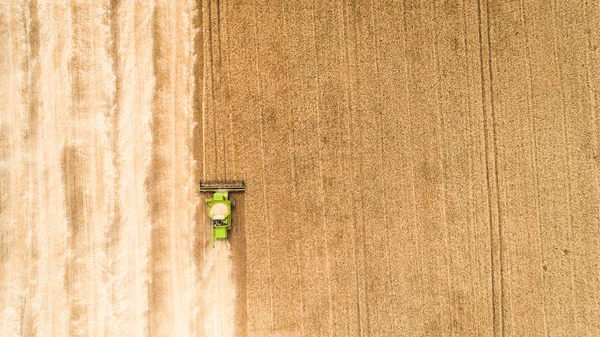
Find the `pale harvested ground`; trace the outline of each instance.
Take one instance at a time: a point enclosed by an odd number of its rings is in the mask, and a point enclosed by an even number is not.
[[[600,28],[600,5],[592,1],[299,1],[38,1],[0,1],[0,336],[510,336],[600,336]],[[249,190],[238,198],[231,239],[212,250],[205,208],[195,190],[198,179],[245,179]]]

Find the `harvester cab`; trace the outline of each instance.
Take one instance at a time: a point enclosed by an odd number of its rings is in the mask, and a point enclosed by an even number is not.
[[[205,202],[207,203],[207,212],[210,219],[211,231],[211,244],[214,248],[214,243],[215,239],[223,240],[227,238],[228,231],[232,229],[232,210],[235,206],[235,199],[229,197],[229,192],[241,192],[245,191],[245,181],[200,181],[199,192],[213,192],[212,198],[205,198]]]

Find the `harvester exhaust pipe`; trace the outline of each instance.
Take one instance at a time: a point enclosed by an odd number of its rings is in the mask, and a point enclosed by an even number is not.
[[[199,192],[215,192],[225,190],[230,192],[245,191],[245,180],[214,180],[212,181],[201,181],[199,185]]]

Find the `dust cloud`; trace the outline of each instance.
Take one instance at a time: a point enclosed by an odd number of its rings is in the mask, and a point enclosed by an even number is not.
[[[205,336],[219,336],[226,337],[234,335],[234,312],[235,288],[232,279],[232,270],[231,247],[228,241],[216,241],[214,249],[208,250],[201,275],[202,279],[201,285],[202,291],[201,293],[203,310],[202,317]]]

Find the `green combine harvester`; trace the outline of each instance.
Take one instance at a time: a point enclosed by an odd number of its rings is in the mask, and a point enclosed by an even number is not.
[[[242,180],[237,180],[233,181],[201,181],[199,185],[199,192],[210,192],[214,195],[210,198],[206,198],[205,201],[207,204],[207,210],[212,230],[211,237],[211,243],[213,248],[215,239],[219,239],[223,240],[227,238],[227,233],[232,227],[232,210],[235,206],[235,200],[229,197],[229,192],[241,192],[245,191],[245,182]]]

